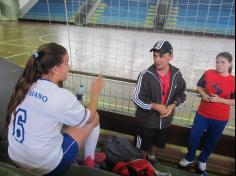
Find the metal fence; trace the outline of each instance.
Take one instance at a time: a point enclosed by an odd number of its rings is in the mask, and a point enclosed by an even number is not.
[[[102,110],[119,113],[122,114],[134,117],[135,111],[136,111],[136,107],[132,100],[134,94],[135,84],[135,80],[130,80],[118,78],[113,77],[105,76],[105,86],[101,93],[99,97],[98,104],[98,108]],[[201,99],[199,95],[195,92],[187,89],[186,95],[187,93],[187,98],[185,102],[178,107],[177,107],[173,123],[180,126],[189,127],[192,125],[196,111]],[[79,85],[83,84],[85,90],[83,98],[83,104],[88,104],[90,97],[90,90],[92,82],[96,75],[92,74],[85,73],[79,74],[81,72],[75,71],[74,73],[70,73],[68,79],[64,84],[64,88],[66,88],[76,94],[79,89]],[[224,132],[224,134],[235,136],[235,107],[232,107],[231,118]]]

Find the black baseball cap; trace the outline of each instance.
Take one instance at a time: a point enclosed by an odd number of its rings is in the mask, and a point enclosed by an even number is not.
[[[164,54],[170,52],[168,53],[173,53],[173,48],[171,44],[170,43],[170,42],[163,40],[159,41],[153,46],[153,48],[149,51],[152,52],[159,52],[160,54]]]

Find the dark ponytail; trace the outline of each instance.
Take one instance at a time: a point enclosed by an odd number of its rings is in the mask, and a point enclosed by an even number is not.
[[[38,49],[29,59],[22,74],[18,80],[13,90],[7,110],[6,121],[6,128],[7,128],[10,122],[12,113],[15,113],[16,109],[16,108],[19,104],[23,102],[28,91],[35,82],[44,74],[48,74],[51,68],[52,68],[57,65],[60,65],[63,61],[63,57],[67,52],[65,48],[55,43],[47,43],[49,44],[45,44],[38,48]]]
[[[216,60],[220,57],[222,57],[226,59],[226,61],[227,59],[229,63],[232,63],[233,59],[232,55],[228,52],[222,52],[218,54],[216,58]],[[233,67],[234,66],[231,66],[228,71],[230,73],[232,73]]]

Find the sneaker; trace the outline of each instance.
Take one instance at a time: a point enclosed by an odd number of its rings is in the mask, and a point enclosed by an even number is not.
[[[206,163],[200,162],[198,163],[198,167],[201,172],[205,172],[206,170]]]
[[[203,172],[200,176],[208,176],[208,173],[207,172]]]
[[[157,163],[157,159],[156,159],[155,155],[149,155],[149,153],[147,158],[148,160],[152,165]]]
[[[86,166],[91,168],[95,168],[96,164],[92,158],[91,156],[87,156],[84,160],[82,164]]]
[[[95,157],[94,161],[96,164],[100,164],[104,162],[106,159],[106,154],[102,152],[98,152],[94,154],[96,155],[93,157]]]
[[[99,168],[99,165],[103,163],[104,162],[106,158],[106,154],[101,152],[97,152],[99,153],[95,153],[94,160],[93,160],[91,156],[87,156],[82,163],[82,165],[83,165],[93,168]]]
[[[187,160],[184,158],[179,162],[179,165],[182,167],[186,167],[193,163],[194,162],[191,162]]]

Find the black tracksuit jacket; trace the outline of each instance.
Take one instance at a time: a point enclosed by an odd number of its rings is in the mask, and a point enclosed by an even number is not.
[[[143,70],[138,77],[133,100],[137,107],[137,110],[135,115],[136,119],[137,125],[144,128],[155,129],[160,129],[165,128],[171,125],[172,119],[173,121],[174,112],[167,117],[161,118],[159,112],[151,109],[151,103],[155,103],[162,104],[162,89],[161,82],[158,75],[156,70],[156,66],[154,64],[147,69],[149,70]],[[171,74],[171,79],[167,97],[167,101],[166,104],[167,106],[171,104],[175,101],[177,102],[177,106],[182,103],[186,100],[186,96],[185,92],[186,88],[186,84],[179,69],[175,67],[170,64]]]

